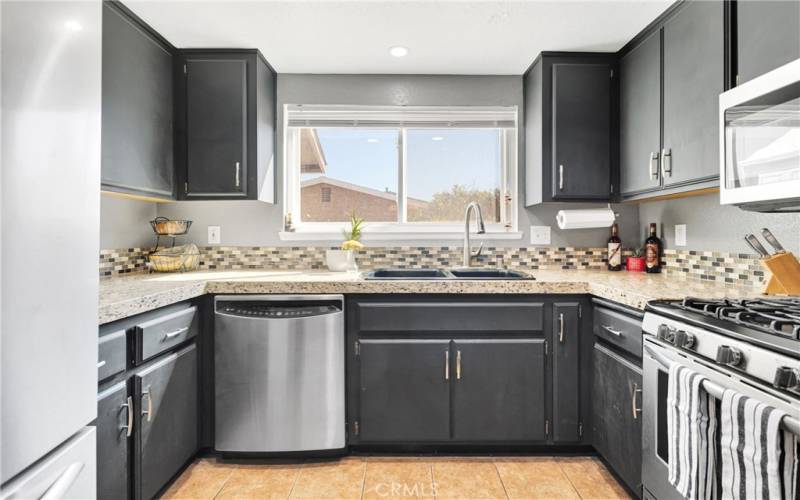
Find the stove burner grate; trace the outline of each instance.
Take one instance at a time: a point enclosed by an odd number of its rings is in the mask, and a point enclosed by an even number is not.
[[[699,312],[718,319],[757,329],[769,333],[800,340],[800,298],[741,299],[730,299],[708,300],[688,297],[683,300],[679,307],[685,310]]]

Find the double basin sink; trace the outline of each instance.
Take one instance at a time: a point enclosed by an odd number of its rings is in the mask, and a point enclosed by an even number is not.
[[[365,274],[364,278],[368,280],[483,280],[533,280],[533,277],[521,272],[505,269],[483,268],[468,268],[440,269],[431,268],[427,269],[377,269],[370,271]]]

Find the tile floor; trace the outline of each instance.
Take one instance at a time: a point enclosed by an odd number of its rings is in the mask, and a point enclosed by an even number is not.
[[[211,458],[198,459],[180,476],[164,495],[165,499],[365,499],[400,498],[499,499],[611,499],[630,498],[598,459],[590,457],[399,457],[353,456],[336,460],[281,464],[266,462],[226,462]]]

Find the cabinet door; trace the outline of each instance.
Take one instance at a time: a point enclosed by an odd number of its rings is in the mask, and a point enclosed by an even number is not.
[[[655,32],[620,60],[620,173],[621,191],[623,195],[633,195],[658,189],[660,185],[660,175],[658,159],[660,153],[661,113],[661,49],[660,32]]]
[[[607,64],[574,63],[555,63],[552,68],[552,90],[553,94],[552,127],[553,141],[552,164],[552,195],[554,199],[608,199],[610,195],[611,129],[611,67]]]
[[[133,426],[133,401],[128,392],[127,383],[123,381],[98,394],[98,414],[96,422],[97,432],[97,498],[108,499],[124,499],[129,497],[129,426]]]
[[[663,186],[677,186],[712,180],[719,177],[718,96],[724,89],[724,69],[723,4],[720,0],[697,2],[689,2],[672,18],[664,25],[663,128]]]
[[[102,74],[102,186],[108,190],[168,198],[173,198],[174,176],[173,139],[173,55],[171,49],[114,3],[103,1]]]
[[[494,340],[454,340],[453,391],[453,440],[458,441],[537,441],[545,439],[545,372],[544,339]]]
[[[359,396],[359,440],[379,442],[401,441],[406,442],[445,441],[450,439],[450,342],[446,340],[381,340],[365,339],[360,341],[359,370],[360,389]]]
[[[136,436],[135,471],[135,497],[140,500],[152,498],[194,455],[197,449],[198,396],[197,347],[193,344],[178,352],[168,355],[154,364],[136,373],[135,379],[138,422],[138,432]]]
[[[243,59],[190,59],[186,59],[186,121],[187,159],[187,197],[239,196],[244,197],[247,192],[247,71],[247,61]]]
[[[594,446],[633,491],[641,491],[642,456],[641,425],[641,401],[642,373],[641,368],[629,362],[602,345],[595,344],[593,356],[593,389],[592,394]]]
[[[736,3],[737,34],[736,32],[738,80],[737,84],[741,84],[800,57],[800,2],[796,1],[744,1]]]
[[[580,369],[580,331],[579,304],[575,302],[554,304],[553,369],[553,440],[557,442],[576,442],[581,439],[580,418],[581,402]]]

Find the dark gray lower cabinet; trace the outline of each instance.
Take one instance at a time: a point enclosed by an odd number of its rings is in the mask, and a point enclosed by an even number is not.
[[[103,499],[128,499],[130,486],[129,463],[129,425],[134,422],[128,418],[133,416],[132,399],[129,395],[126,382],[123,381],[98,394],[98,412],[96,424],[97,432],[97,497]]]
[[[401,441],[409,442],[447,441],[450,437],[450,397],[449,376],[450,340],[399,339],[366,339],[359,342],[359,377],[360,381],[359,402],[359,436],[362,441],[383,442]]]
[[[160,360],[135,374],[135,393],[138,406],[134,461],[135,497],[139,500],[152,498],[196,452],[198,443],[198,377],[196,344],[191,345]]]
[[[553,307],[553,442],[577,442],[581,440],[582,434],[581,412],[580,341],[581,334],[580,323],[580,304],[576,302],[556,302]]]
[[[453,344],[454,355],[453,374],[453,439],[457,441],[492,441],[497,442],[536,441],[545,440],[545,363],[543,339],[456,339]]]
[[[594,446],[632,491],[641,492],[642,451],[641,446],[641,401],[642,369],[601,344],[595,344],[593,356],[593,434]]]

